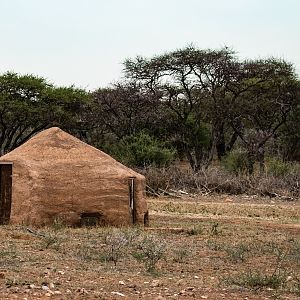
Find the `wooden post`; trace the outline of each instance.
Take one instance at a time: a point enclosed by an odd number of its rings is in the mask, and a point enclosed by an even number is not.
[[[129,177],[129,207],[132,220],[132,224],[135,224],[136,222],[136,215],[135,198],[135,177]]]
[[[12,193],[12,163],[6,162],[0,162],[0,225],[4,225],[9,223],[11,211]]]

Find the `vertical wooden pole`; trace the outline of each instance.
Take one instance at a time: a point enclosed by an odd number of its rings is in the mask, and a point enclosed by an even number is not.
[[[12,194],[12,163],[2,162],[0,162],[0,225],[8,224],[10,219],[11,210]]]
[[[129,206],[132,220],[132,224],[135,224],[136,222],[136,215],[135,198],[135,177],[129,177]]]

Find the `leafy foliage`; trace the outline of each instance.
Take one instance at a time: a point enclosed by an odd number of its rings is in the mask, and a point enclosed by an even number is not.
[[[175,155],[175,150],[167,146],[162,142],[158,140],[144,131],[142,131],[135,135],[126,136],[113,146],[106,145],[106,150],[112,154],[123,162],[131,165],[140,167],[153,166],[161,167],[167,165],[174,159]]]
[[[159,261],[163,258],[166,251],[166,242],[163,240],[158,238],[158,237],[148,234],[150,235],[145,235],[142,239],[137,245],[136,243],[136,249],[137,250],[132,253],[133,257],[139,261],[143,261],[144,262],[146,271],[152,273],[156,271],[156,266]]]
[[[223,158],[222,163],[226,170],[227,170],[237,175],[242,174],[244,174],[248,172],[249,165],[249,161],[248,154],[244,151],[240,149],[238,149],[232,151]]]
[[[276,177],[281,177],[286,175],[291,172],[292,168],[290,163],[277,158],[271,158],[273,159],[269,159],[268,162],[267,166],[268,166],[267,170],[268,174],[272,175]]]
[[[204,172],[217,157],[226,169],[238,175],[247,173],[254,174],[258,162],[261,177],[265,172],[265,156],[279,156],[285,160],[299,160],[299,121],[300,85],[292,64],[281,59],[239,60],[234,51],[226,46],[220,49],[199,49],[193,46],[188,47],[147,58],[142,56],[124,61],[124,79],[106,88],[99,89],[91,93],[72,87],[55,87],[43,78],[31,75],[21,75],[13,73],[0,74],[0,155],[7,153],[23,143],[39,131],[52,126],[59,126],[96,147],[103,149],[128,165],[139,167],[157,166],[162,167],[169,164],[175,156],[188,161],[194,173]],[[269,174],[284,172],[282,164],[277,163],[277,171],[270,165],[268,170]]]
[[[0,154],[3,154],[14,149],[38,132],[50,126],[57,125],[69,130],[74,130],[79,122],[79,114],[81,109],[88,101],[88,96],[86,92],[72,87],[66,88],[61,87],[57,88],[52,85],[47,83],[45,79],[31,75],[20,75],[13,73],[6,73],[0,76]]]

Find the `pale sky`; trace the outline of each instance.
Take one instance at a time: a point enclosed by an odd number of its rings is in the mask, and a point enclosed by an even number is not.
[[[137,54],[148,57],[185,47],[191,43],[200,48],[218,49],[226,45],[236,50],[240,58],[265,58],[270,56],[284,59],[293,63],[300,75],[300,0],[129,0],[0,0],[0,72],[13,71],[22,74],[32,74],[44,77],[56,85],[72,85],[90,90],[107,86],[112,82],[119,80],[122,75],[122,62],[127,58],[134,58]]]

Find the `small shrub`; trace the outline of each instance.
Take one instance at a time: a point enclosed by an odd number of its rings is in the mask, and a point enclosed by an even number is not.
[[[4,249],[0,249],[0,259],[3,258],[15,258],[17,257],[16,250],[16,246],[13,244],[6,244]]]
[[[15,244],[8,243],[4,243],[1,245],[0,252],[0,267],[4,266],[5,265],[15,264],[18,255]]]
[[[198,235],[203,233],[203,229],[201,225],[194,225],[193,227],[187,230],[187,234],[190,235]]]
[[[175,262],[182,263],[184,262],[184,258],[185,260],[191,253],[190,249],[189,249],[186,247],[181,247],[183,248],[175,249],[173,251],[174,255],[173,260]]]
[[[276,177],[280,177],[285,176],[291,172],[291,165],[289,162],[285,162],[279,159],[273,158],[269,160],[267,164],[267,172],[268,174]]]
[[[229,281],[232,284],[243,286],[255,289],[258,289],[266,287],[268,288],[277,289],[284,285],[286,281],[286,275],[279,272],[275,272],[271,275],[265,274],[259,271],[255,271],[255,272],[250,271],[235,277],[236,278],[230,278]]]
[[[67,227],[66,226],[64,222],[61,218],[55,218],[53,223],[52,226],[52,227],[54,231],[58,231],[63,229]]]
[[[300,296],[300,278],[296,278],[295,289],[295,294],[299,296]]]
[[[165,142],[157,140],[156,138],[150,135],[146,131],[142,131],[134,135],[129,135],[124,137],[119,141],[117,146],[106,147],[109,153],[124,163],[134,166],[139,167],[153,166],[160,167],[167,165],[174,159],[176,151],[172,148],[167,146]]]
[[[123,229],[122,232],[127,240],[129,245],[135,242],[140,237],[143,232],[141,228],[142,227],[128,227],[130,228]]]
[[[156,272],[156,266],[159,261],[164,257],[166,250],[166,243],[164,240],[160,239],[153,235],[149,234],[144,236],[140,242],[135,245],[135,250],[132,254],[133,257],[139,261],[141,261],[144,263],[146,271],[152,273]]]
[[[42,236],[41,237],[42,241],[41,243],[41,247],[42,249],[46,249],[53,248],[51,249],[59,250],[60,247],[64,239],[55,232],[53,233],[49,233]]]
[[[292,262],[294,266],[300,267],[300,240],[298,239],[293,239],[289,241],[289,250],[286,258]],[[300,284],[300,281],[299,282]]]
[[[104,238],[104,241],[107,247],[106,251],[104,256],[106,261],[112,261],[116,267],[118,261],[124,256],[126,252],[126,248],[128,244],[128,239],[125,234],[121,231],[117,229],[116,229],[111,232],[107,233]]]
[[[236,176],[239,175],[247,173],[249,169],[249,158],[247,152],[239,149],[238,150],[234,150],[229,153],[222,161],[224,168],[230,172],[234,173]]]
[[[104,261],[103,255],[100,254],[98,249],[94,249],[88,245],[80,245],[76,250],[76,254],[77,258],[83,260],[81,261],[85,261],[89,262],[92,261],[96,261],[99,259],[101,260],[99,261]]]
[[[249,249],[246,245],[242,244],[239,244],[232,247],[229,247],[225,248],[225,250],[228,256],[229,260],[235,263],[242,262],[244,262],[246,257],[246,255],[249,251]]]
[[[178,206],[179,205],[171,201],[170,201],[164,206],[163,210],[168,212],[175,213],[179,212]]]
[[[211,230],[211,234],[214,235],[219,235],[221,232],[219,227],[219,223],[215,222],[212,224]]]
[[[286,260],[288,251],[286,248],[274,241],[269,241],[264,244],[262,248],[262,252],[265,254],[270,254],[276,258],[276,262],[279,263],[280,263],[285,260]]]
[[[208,239],[207,241],[207,245],[208,249],[212,250],[213,251],[222,251],[224,250],[224,246],[225,245],[221,244],[215,240],[213,239]]]
[[[5,286],[8,288],[10,288],[16,286],[28,286],[32,283],[27,280],[16,276],[12,277],[11,279],[11,277],[7,278],[5,282]]]

